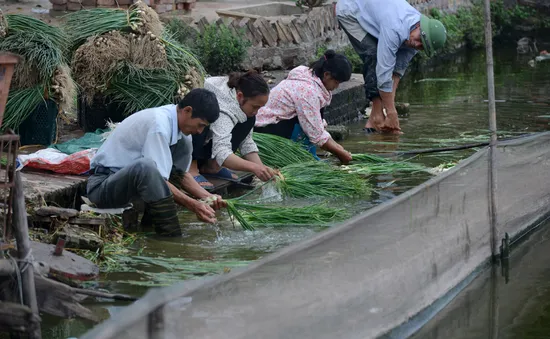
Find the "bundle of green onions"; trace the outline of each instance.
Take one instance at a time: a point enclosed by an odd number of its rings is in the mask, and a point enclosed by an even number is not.
[[[60,28],[46,24],[42,21],[26,15],[16,14],[10,14],[5,16],[9,33],[23,32],[36,34],[48,41],[52,43],[65,54],[67,50],[69,42],[68,36]]]
[[[227,209],[229,214],[232,219],[237,221],[245,230],[254,230],[256,226],[270,225],[274,226],[289,225],[326,225],[327,223],[341,221],[350,216],[346,209],[330,207],[323,203],[300,207],[291,207],[272,205],[253,204],[234,199],[227,200]]]
[[[308,162],[314,160],[313,156],[298,143],[292,141],[292,140],[270,134],[260,133],[254,133],[253,138],[259,150],[259,155],[263,163],[267,166],[275,168],[281,168],[293,164]]]
[[[368,182],[358,174],[340,170],[339,167],[318,161],[289,165],[280,169],[281,179],[276,180],[276,185],[283,195],[291,197],[313,197],[317,196],[330,197],[348,197],[367,196],[371,193],[371,188]]]
[[[90,105],[97,96],[107,97],[113,102],[117,102],[127,115],[143,109],[172,103],[184,96],[193,88],[202,87],[205,72],[201,64],[189,49],[176,42],[163,26],[157,13],[139,0],[127,10],[99,8],[79,11],[68,15],[65,25],[66,31],[71,32],[72,67],[82,97]]]
[[[97,8],[77,11],[68,15],[64,25],[66,32],[69,32],[73,51],[85,42],[89,37],[101,35],[114,30],[126,32],[134,32],[142,34],[146,34],[149,32],[157,36],[162,36],[163,28],[157,13],[142,2],[138,1],[131,6],[128,10],[103,8]]]
[[[406,173],[412,173],[425,171],[428,169],[421,165],[411,163],[395,162],[388,162],[390,163],[357,164],[353,164],[339,167],[341,170],[347,173],[350,173],[366,176],[386,174],[397,173],[397,172]]]
[[[352,163],[385,163],[391,161],[388,159],[377,155],[365,153],[359,153],[357,154],[352,154]]]
[[[61,110],[66,110],[70,108],[74,101],[76,87],[72,79],[68,65],[66,52],[68,44],[68,39],[64,32],[58,28],[49,25],[37,19],[28,16],[17,14],[3,15],[5,20],[1,21],[0,31],[4,32],[0,38],[0,50],[17,54],[22,57],[15,69],[6,106],[3,123],[3,128],[11,128],[16,130],[27,117],[43,102],[48,99],[53,99]]]

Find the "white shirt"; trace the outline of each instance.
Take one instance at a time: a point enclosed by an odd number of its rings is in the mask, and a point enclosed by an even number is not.
[[[236,124],[246,122],[248,118],[241,108],[237,100],[235,89],[231,89],[227,86],[228,76],[223,76],[219,77],[212,77],[205,79],[204,88],[211,91],[216,95],[219,105],[221,114],[217,120],[210,125],[210,131],[205,143],[212,139],[212,158],[221,166],[230,155],[233,154],[231,141],[232,137],[232,131]],[[252,129],[239,146],[240,153],[244,156],[249,153],[258,152],[257,146],[253,140]]]
[[[115,172],[141,158],[148,158],[154,161],[161,175],[168,181],[173,163],[170,146],[177,144],[180,139],[184,138],[186,151],[184,155],[187,159],[185,168],[180,168],[188,172],[192,157],[192,138],[181,133],[178,128],[177,117],[177,105],[166,105],[136,112],[125,119],[118,125],[99,149],[91,161],[91,169],[100,166],[109,168]]]
[[[377,73],[378,88],[385,92],[391,92],[393,87],[392,75],[394,71],[398,73],[402,76],[407,68],[410,61],[417,52],[415,49],[405,46],[404,42],[408,40],[410,36],[411,28],[420,21],[421,13],[413,7],[405,0],[339,0],[336,6],[336,13],[338,17],[354,17],[367,34],[368,33],[378,39],[376,75]]]

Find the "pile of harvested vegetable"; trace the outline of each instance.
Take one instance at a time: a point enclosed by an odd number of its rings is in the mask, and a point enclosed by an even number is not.
[[[74,101],[76,87],[71,77],[67,56],[68,44],[68,38],[62,30],[32,17],[18,14],[3,15],[0,11],[0,50],[20,55],[21,59],[16,65],[4,114],[3,127],[17,129],[21,124],[40,104],[49,99],[54,100],[60,110],[69,110]]]
[[[108,98],[122,107],[127,115],[143,109],[172,103],[184,96],[193,88],[202,87],[204,76],[204,71],[200,63],[188,48],[177,43],[164,28],[157,13],[141,1],[137,1],[128,10],[100,8],[79,11],[69,14],[64,25],[65,31],[69,32],[71,60],[71,66],[82,97],[89,105],[97,98]]]

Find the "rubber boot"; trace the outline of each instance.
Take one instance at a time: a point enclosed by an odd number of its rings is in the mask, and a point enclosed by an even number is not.
[[[177,211],[176,206],[172,195],[168,197],[152,203],[148,203],[148,210],[149,216],[146,218],[150,218],[151,222],[154,227],[157,234],[165,236],[181,236],[182,234],[181,228],[177,216]],[[144,221],[142,217],[142,223]]]
[[[151,215],[149,209],[149,204],[146,204],[145,207],[143,215],[141,219],[140,227],[143,229],[147,229],[153,226]]]

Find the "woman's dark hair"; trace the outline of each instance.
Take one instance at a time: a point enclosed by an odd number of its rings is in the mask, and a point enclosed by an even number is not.
[[[316,76],[322,79],[325,72],[329,72],[333,79],[339,82],[344,82],[348,81],[351,77],[352,72],[352,68],[351,64],[347,58],[343,55],[339,54],[332,50],[327,50],[321,58],[315,62],[310,66]]]
[[[228,87],[242,92],[245,98],[250,98],[255,97],[261,95],[269,95],[270,89],[267,83],[264,79],[258,72],[254,70],[249,71],[244,73],[234,72],[229,75],[229,79],[227,83]]]

